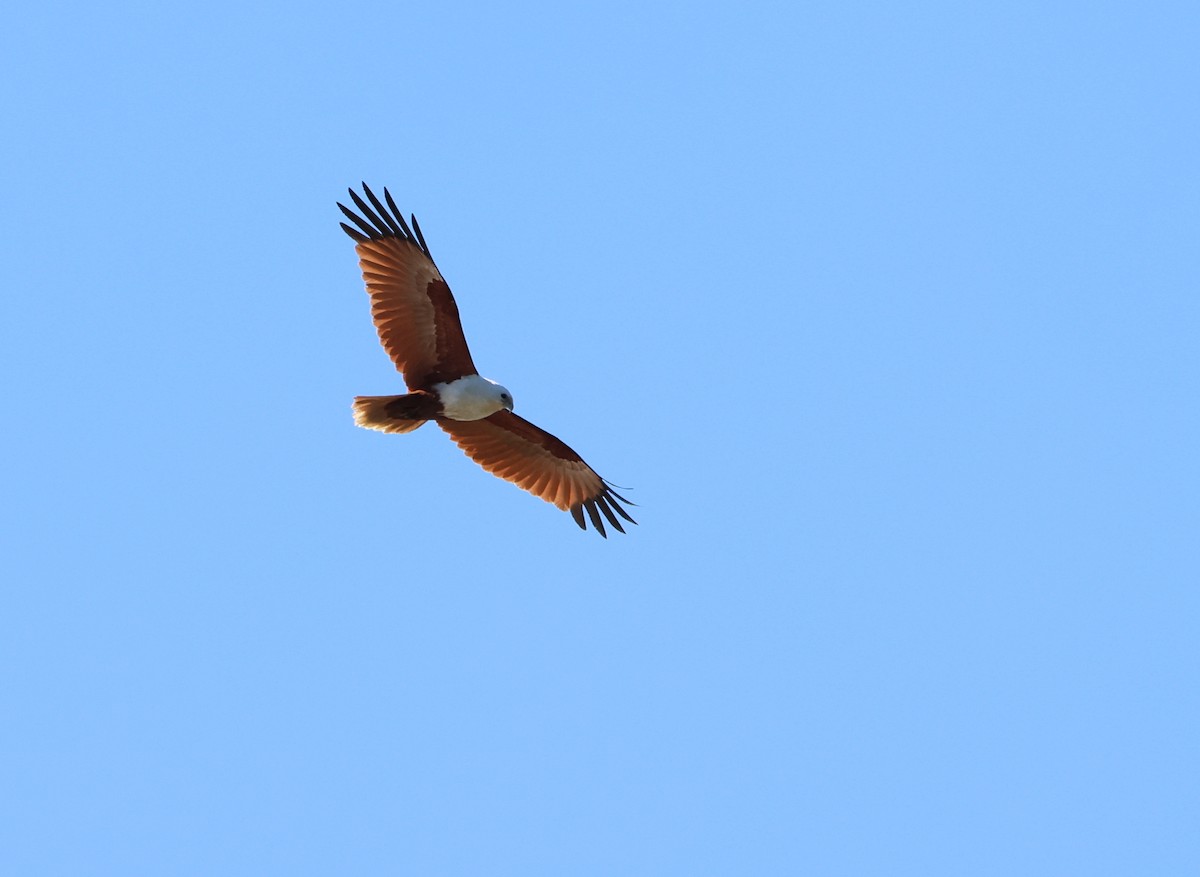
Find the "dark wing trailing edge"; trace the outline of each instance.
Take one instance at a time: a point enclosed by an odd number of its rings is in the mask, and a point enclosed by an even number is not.
[[[338,206],[345,216],[357,226],[357,230],[343,222],[340,227],[358,243],[390,237],[402,238],[419,247],[427,257],[432,258],[415,216],[411,217],[415,233],[409,228],[386,186],[383,193],[388,207],[383,205],[364,181],[362,188],[370,202],[370,206],[352,189],[348,190],[350,197],[366,219],[339,202]]]

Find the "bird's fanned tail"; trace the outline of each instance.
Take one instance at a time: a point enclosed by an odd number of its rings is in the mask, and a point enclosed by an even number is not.
[[[355,423],[362,427],[388,433],[405,433],[412,432],[440,413],[440,406],[435,397],[420,391],[410,394],[383,396],[355,396],[353,407]]]

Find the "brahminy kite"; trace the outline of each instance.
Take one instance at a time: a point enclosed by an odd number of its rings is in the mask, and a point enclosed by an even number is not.
[[[505,387],[478,374],[466,343],[456,302],[434,261],[414,215],[411,230],[385,187],[386,208],[364,182],[367,204],[352,188],[348,191],[361,216],[339,202],[338,206],[355,227],[340,225],[354,241],[380,341],[402,376],[410,392],[402,395],[356,397],[352,408],[357,425],[384,432],[408,433],[433,419],[467,455],[486,470],[571,513],[579,527],[586,530],[584,511],[598,533],[607,538],[601,513],[616,530],[625,533],[619,518],[636,523],[620,503],[629,504],[564,442],[513,413],[513,397]]]

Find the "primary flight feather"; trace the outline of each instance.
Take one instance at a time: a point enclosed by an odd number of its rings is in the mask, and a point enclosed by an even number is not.
[[[414,215],[410,228],[385,187],[383,202],[363,183],[364,200],[352,189],[348,192],[358,212],[337,204],[353,225],[340,225],[354,241],[380,342],[404,378],[409,394],[355,397],[353,408],[357,425],[393,434],[411,432],[431,419],[447,432],[459,447],[486,470],[571,513],[578,526],[586,530],[587,520],[606,538],[604,520],[623,534],[620,519],[636,524],[621,503],[633,505],[618,494],[564,442],[513,413],[513,397],[506,388],[478,374],[467,345],[454,297],[434,262]]]

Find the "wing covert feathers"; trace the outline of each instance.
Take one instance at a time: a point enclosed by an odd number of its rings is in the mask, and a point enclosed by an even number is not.
[[[425,389],[437,383],[477,373],[462,330],[460,317],[452,292],[433,261],[419,227],[415,235],[385,188],[385,204],[363,183],[366,199],[348,190],[357,213],[339,202],[340,210],[354,225],[340,224],[356,244],[360,267],[371,301],[372,315],[381,343],[412,390]]]
[[[457,421],[439,418],[438,424],[468,456],[489,472],[513,483],[536,496],[570,513],[581,529],[586,529],[588,519],[601,535],[606,537],[605,520],[621,533],[625,532],[620,520],[636,523],[621,504],[634,505],[614,491],[578,454],[556,437],[518,416],[506,410],[477,421]]]

